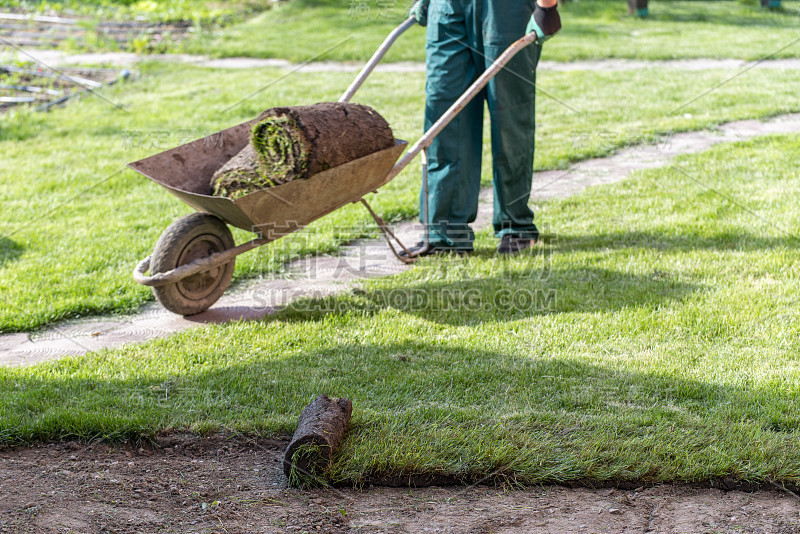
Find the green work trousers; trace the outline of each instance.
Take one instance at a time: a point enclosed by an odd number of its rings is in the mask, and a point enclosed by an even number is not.
[[[535,239],[539,233],[533,222],[533,212],[528,206],[531,187],[534,145],[535,71],[541,51],[539,44],[534,43],[517,54],[511,61],[488,85],[435,139],[429,149],[428,177],[429,181],[428,206],[431,225],[427,230],[430,243],[471,250],[474,235],[469,225],[476,219],[481,175],[484,99],[490,111],[493,171],[494,207],[493,225],[497,238],[509,233]],[[510,44],[522,37],[535,5],[533,0],[431,0],[428,13],[426,56],[427,71],[425,125],[426,131]]]

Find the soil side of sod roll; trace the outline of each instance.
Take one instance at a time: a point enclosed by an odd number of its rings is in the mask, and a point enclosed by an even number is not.
[[[312,482],[330,467],[332,456],[347,432],[352,414],[352,402],[345,398],[331,398],[322,394],[304,408],[299,418],[297,428],[285,452],[283,465],[285,475],[293,485],[303,481]]]
[[[238,198],[254,191],[300,179],[306,179],[318,173],[393,146],[394,136],[386,120],[372,108],[360,104],[328,102],[305,106],[283,107],[266,110],[257,119],[250,136],[250,144],[215,173],[211,180],[212,194],[219,196]]]

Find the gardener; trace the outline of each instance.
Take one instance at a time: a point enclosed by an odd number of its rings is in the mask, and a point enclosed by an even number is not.
[[[526,33],[536,32],[539,37],[536,42],[518,53],[481,93],[487,100],[491,118],[494,200],[493,228],[500,240],[499,253],[515,253],[530,247],[538,239],[538,231],[533,222],[533,212],[528,206],[533,170],[535,73],[543,41],[562,27],[554,0],[488,0],[418,0],[410,12],[420,25],[427,26],[426,62],[427,70],[425,129],[429,129],[457,99],[506,48]],[[473,250],[474,233],[468,225],[476,219],[481,175],[481,159],[484,103],[482,96],[474,99],[433,141],[429,149],[429,214],[428,243],[420,242],[410,250],[422,256],[446,251],[469,252]],[[419,219],[424,220],[421,207]]]

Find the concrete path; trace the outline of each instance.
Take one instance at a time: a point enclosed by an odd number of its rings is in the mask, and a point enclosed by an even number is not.
[[[216,305],[202,314],[186,318],[171,314],[155,303],[149,304],[138,314],[126,317],[88,319],[57,325],[33,334],[13,334],[0,336],[0,366],[28,365],[105,348],[147,341],[208,323],[217,323],[240,319],[257,319],[274,312],[297,298],[326,296],[349,290],[365,279],[399,273],[409,268],[393,257],[383,241],[366,239],[344,247],[337,256],[318,256],[291,263],[280,277],[246,282],[230,289]],[[800,114],[790,114],[766,121],[751,120],[727,123],[715,131],[701,131],[677,134],[665,139],[659,145],[645,145],[628,148],[608,157],[583,161],[564,171],[535,172],[531,201],[534,205],[548,200],[568,197],[579,193],[588,187],[624,181],[636,170],[665,166],[677,155],[701,152],[718,143],[744,140],[766,134],[800,132]],[[474,226],[477,230],[488,227],[491,220],[491,190],[487,189],[481,192],[478,218]],[[407,244],[413,244],[420,234],[419,224],[410,222],[395,226],[398,237]]]
[[[24,54],[17,54],[20,59],[35,60],[50,67],[68,67],[94,65],[128,68],[134,67],[140,61],[160,61],[192,64],[200,67],[226,69],[246,69],[266,67],[295,68],[301,66],[282,59],[238,58],[210,58],[205,56],[180,54],[142,55],[124,52],[110,52],[73,54],[57,50],[26,49]],[[565,62],[540,61],[537,71],[625,71],[645,69],[670,69],[686,71],[694,71],[712,69],[726,69],[739,70],[751,68],[766,69],[800,69],[800,58],[767,60],[758,62],[732,59],[643,60],[617,59]],[[364,62],[312,62],[302,66],[302,72],[357,72],[362,66]],[[379,64],[375,72],[425,72],[424,63],[408,62]]]

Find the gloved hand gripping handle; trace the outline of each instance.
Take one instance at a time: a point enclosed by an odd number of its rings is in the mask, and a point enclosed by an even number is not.
[[[550,7],[543,7],[537,2],[534,10],[526,29],[526,33],[536,33],[538,42],[542,43],[551,37],[560,30],[561,26],[560,16],[557,9],[557,3]]]
[[[409,16],[413,17],[417,23],[422,26],[426,26],[427,24],[428,7],[431,0],[417,0],[412,6],[409,12]]]

